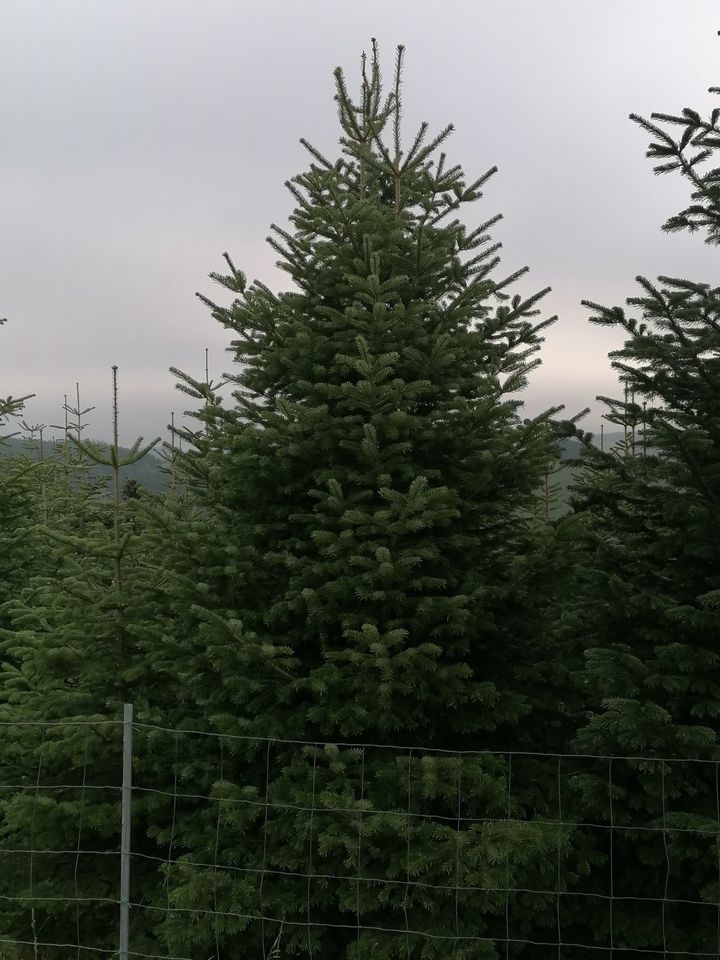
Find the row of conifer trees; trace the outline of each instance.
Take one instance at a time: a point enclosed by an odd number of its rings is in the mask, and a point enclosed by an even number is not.
[[[717,955],[720,894],[717,767],[720,720],[720,287],[678,278],[643,279],[627,310],[588,302],[592,322],[620,327],[626,342],[611,356],[628,389],[623,400],[606,399],[608,419],[635,433],[636,442],[603,451],[558,406],[527,419],[519,396],[540,358],[543,295],[512,292],[524,271],[502,274],[490,217],[471,230],[462,219],[495,170],[470,180],[442,152],[452,128],[401,139],[402,47],[386,94],[374,42],[354,101],[339,68],[335,74],[341,153],[333,160],[308,143],[310,166],[287,184],[295,203],[288,229],[273,226],[269,241],[292,282],[281,294],[245,277],[226,254],[222,304],[201,297],[232,338],[232,371],[221,385],[172,370],[197,405],[198,429],[176,428],[168,492],[156,494],[123,486],[123,465],[147,452],[140,442],[120,461],[116,441],[104,452],[71,427],[55,458],[3,460],[0,495],[0,946],[11,959],[76,955],[37,942],[116,948],[117,874],[118,800],[119,736],[122,703],[133,702],[139,726],[136,776],[149,787],[134,798],[132,949],[139,954],[224,958],[280,955],[331,958],[558,956],[557,942],[581,944],[561,956],[591,956],[612,943],[615,956]],[[720,241],[720,169],[706,169],[720,146],[719,109],[706,118],[687,108],[678,116],[633,117],[649,135],[657,172],[676,172],[691,184],[691,204],[664,229],[698,231],[708,244]],[[569,514],[548,522],[541,506],[543,484],[566,437],[577,436],[584,452]],[[115,474],[109,498],[85,478],[88,464],[105,459]],[[0,410],[7,433],[23,404],[9,398]],[[153,729],[210,731],[223,737],[204,741]],[[378,744],[357,750],[315,744]]]

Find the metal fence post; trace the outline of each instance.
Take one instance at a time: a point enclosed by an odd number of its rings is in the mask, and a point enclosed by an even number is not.
[[[131,833],[132,774],[133,704],[125,704],[123,712],[123,755],[121,821],[121,835],[120,916],[119,939],[119,960],[129,960],[129,927],[130,881]]]

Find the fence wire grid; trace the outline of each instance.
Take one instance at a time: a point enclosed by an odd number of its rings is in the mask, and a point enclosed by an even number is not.
[[[129,707],[124,718],[0,723],[0,960],[51,960],[98,957],[168,960],[230,960],[236,958],[443,958],[631,958],[720,957],[720,771],[716,760],[448,750],[364,743],[333,743],[238,736],[136,722]]]

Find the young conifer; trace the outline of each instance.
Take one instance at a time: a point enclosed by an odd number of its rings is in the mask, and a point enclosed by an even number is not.
[[[607,400],[613,422],[625,425],[626,442],[613,452],[591,451],[575,503],[584,524],[576,592],[571,603],[576,628],[588,646],[583,688],[591,697],[591,714],[577,734],[576,748],[592,754],[669,758],[670,762],[616,763],[615,821],[668,829],[617,832],[614,859],[616,897],[646,898],[645,904],[618,901],[614,932],[629,948],[700,952],[717,949],[716,910],[701,903],[717,903],[718,885],[716,846],[717,790],[715,765],[682,761],[717,757],[720,728],[720,509],[720,286],[661,275],[656,284],[639,276],[640,295],[628,299],[629,311],[588,302],[593,322],[619,328],[626,338],[623,347],[610,355],[627,388],[623,400]],[[664,158],[656,172],[678,171],[693,182],[693,204],[665,224],[665,229],[705,230],[708,243],[718,243],[719,204],[717,169],[701,177],[696,167],[719,150],[718,109],[704,122],[694,110],[685,109],[681,117],[653,113],[654,123],[633,116],[654,138],[647,156]],[[610,817],[606,786],[589,777],[582,788],[596,801],[595,818]],[[662,127],[671,123],[685,126],[677,143]]]
[[[293,286],[280,294],[247,279],[226,254],[228,273],[210,275],[234,296],[228,308],[201,297],[234,337],[233,407],[223,407],[207,385],[179,375],[188,389],[207,402],[198,414],[208,429],[185,437],[196,449],[183,457],[196,513],[205,519],[205,542],[193,546],[200,567],[190,577],[186,560],[172,606],[184,620],[165,624],[157,666],[194,679],[181,693],[187,709],[213,719],[216,731],[261,741],[229,741],[214,795],[241,801],[222,805],[222,828],[212,829],[218,806],[177,824],[175,847],[186,851],[170,878],[171,903],[198,916],[193,929],[170,912],[162,934],[171,950],[256,955],[271,948],[284,915],[283,943],[291,955],[389,957],[406,948],[405,935],[376,936],[373,926],[446,931],[449,900],[392,882],[404,871],[408,841],[396,818],[408,804],[408,777],[413,783],[411,803],[429,816],[412,829],[413,878],[441,885],[456,868],[461,885],[503,886],[508,856],[510,883],[555,870],[556,834],[517,830],[468,832],[458,861],[458,831],[446,821],[457,816],[458,758],[412,759],[381,750],[361,759],[274,742],[269,758],[261,738],[356,741],[450,749],[546,745],[560,734],[545,718],[562,713],[558,695],[544,682],[558,667],[546,600],[558,589],[554,528],[538,515],[538,495],[558,456],[552,410],[523,421],[519,394],[536,364],[543,331],[554,319],[535,320],[544,290],[527,297],[504,292],[524,271],[494,280],[499,245],[487,233],[497,216],[470,230],[458,216],[479,197],[494,168],[470,183],[441,150],[453,127],[429,139],[425,123],[408,147],[401,138],[403,48],[399,48],[390,93],[384,98],[375,42],[357,102],[351,100],[341,68],[335,71],[342,154],[334,161],[306,142],[311,167],[287,184],[296,202],[289,230],[275,226],[269,240]],[[507,770],[503,760],[477,758],[462,768],[465,814],[485,797],[487,816],[507,813]],[[457,929],[480,938],[505,925],[505,897],[490,894],[463,903]],[[555,923],[554,903],[534,899],[513,912],[514,935]],[[320,872],[338,876],[364,869],[380,878],[380,886],[310,883],[303,877],[309,858]],[[362,868],[354,858],[364,809],[384,810],[368,833]],[[207,873],[191,863],[232,862],[241,848],[244,873]],[[347,817],[310,816],[322,793],[348,810]],[[263,831],[265,791],[286,807],[275,823]],[[182,764],[183,777],[207,777],[205,757]],[[231,919],[232,912],[279,921],[265,925]],[[502,866],[494,872],[489,844],[500,843]],[[487,946],[479,941],[465,955],[480,956]],[[412,938],[413,957],[429,941]],[[309,912],[321,922],[304,929]]]
[[[34,521],[31,498],[33,467],[19,458],[6,456],[3,449],[0,455],[0,605],[13,598],[31,572],[34,559],[28,536],[28,532]],[[25,402],[34,395],[29,394],[21,397],[0,397],[0,445],[19,434],[19,420]],[[0,609],[0,627],[5,623]],[[7,321],[3,317],[0,326]]]
[[[289,692],[291,715],[300,707],[306,732],[345,735],[415,729],[433,743],[440,710],[431,709],[435,685],[443,705],[454,698],[460,720],[447,735],[456,743],[462,729],[517,730],[527,707],[512,681],[514,667],[527,660],[530,629],[519,614],[528,602],[526,577],[541,574],[531,566],[541,535],[530,517],[557,449],[549,410],[531,420],[520,420],[518,392],[525,386],[545,329],[555,318],[534,322],[535,306],[547,290],[524,299],[501,292],[525,270],[497,282],[489,278],[499,258],[486,230],[499,216],[470,231],[452,214],[477,198],[494,168],[468,186],[461,170],[436,153],[452,126],[425,145],[425,125],[406,154],[400,146],[401,49],[392,91],[383,102],[376,51],[364,77],[361,103],[351,102],[341,70],[336,75],[344,157],[333,164],[311,146],[312,168],[287,184],[299,205],[291,217],[294,233],[274,226],[271,242],[296,289],[277,295],[258,282],[250,286],[228,256],[229,275],[212,277],[237,297],[227,309],[202,298],[235,337],[234,410],[208,404],[197,416],[209,423],[202,460],[212,483],[204,487],[211,508],[227,517],[240,557],[226,588],[247,630],[289,640],[304,675],[318,671],[332,685],[350,651],[376,665],[371,675],[348,665],[346,674],[359,696],[311,704],[316,698],[303,684]],[[248,717],[272,717],[277,711],[272,687],[248,704]],[[429,701],[414,709],[404,693],[429,672],[437,679],[425,689]],[[393,665],[378,704],[376,643]],[[479,666],[489,682],[465,681],[465,674]],[[233,663],[232,678],[246,672]]]
[[[0,783],[19,785],[0,796],[0,822],[4,849],[24,851],[5,858],[0,873],[0,927],[7,938],[114,950],[116,945],[118,876],[116,858],[102,854],[119,843],[118,788],[121,766],[120,721],[123,703],[133,701],[141,708],[151,682],[140,658],[132,628],[146,617],[147,578],[139,561],[143,549],[134,533],[131,507],[120,498],[122,467],[144,455],[153,444],[142,447],[139,439],[124,458],[118,454],[117,368],[113,368],[113,439],[107,450],[70,434],[83,460],[112,466],[112,492],[108,495],[106,484],[83,480],[80,464],[60,452],[45,488],[46,524],[37,509],[32,545],[48,559],[0,609],[7,625],[0,628],[0,719],[3,723],[3,741],[0,753]],[[66,948],[43,947],[42,955],[54,960],[67,956]],[[143,873],[156,877],[155,869],[136,869],[137,890],[143,890]],[[137,949],[143,950],[143,930],[135,930]],[[141,825],[143,817],[139,804],[135,807]]]

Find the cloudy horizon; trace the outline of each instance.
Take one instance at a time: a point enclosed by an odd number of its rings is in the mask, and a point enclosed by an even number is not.
[[[478,223],[501,211],[503,219],[491,232],[504,245],[497,278],[527,264],[530,272],[513,288],[526,295],[549,285],[553,290],[540,304],[543,316],[557,314],[524,397],[527,416],[561,402],[569,415],[591,405],[588,429],[600,424],[596,394],[617,393],[607,353],[622,344],[618,332],[590,326],[582,298],[616,306],[637,293],[634,276],[674,275],[713,282],[717,253],[697,236],[662,234],[660,225],[688,202],[688,188],[676,177],[654,177],[645,152],[649,138],[627,115],[695,108],[704,113],[718,102],[706,89],[720,80],[714,69],[720,49],[716,3],[701,0],[685,7],[669,0],[607,0],[602,4],[573,0],[454,1],[444,9],[421,0],[368,0],[361,8],[320,0],[308,4],[152,1],[94,4],[89,0],[5,0],[0,31],[2,148],[0,301],[0,395],[36,393],[24,411],[27,422],[60,423],[63,398],[79,381],[83,406],[94,406],[89,435],[110,437],[111,365],[119,365],[122,443],[166,434],[165,425],[192,403],[175,389],[170,365],[202,378],[207,347],[212,378],[230,369],[229,339],[193,293],[215,294],[207,273],[222,269],[226,250],[240,269],[278,290],[288,286],[265,239],[271,223],[285,223],[294,203],[282,184],[308,164],[300,136],[334,156],[338,137],[332,70],[340,64],[355,87],[361,51],[377,36],[385,77],[390,76],[396,44],[406,44],[404,132],[409,139],[423,119],[436,131],[450,121],[456,125],[447,153],[472,178],[498,165],[472,215]]]

